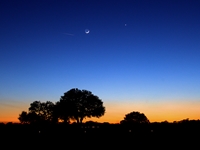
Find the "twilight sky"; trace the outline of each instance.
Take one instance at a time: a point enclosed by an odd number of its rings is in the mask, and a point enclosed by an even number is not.
[[[115,1],[109,0],[0,0],[0,37],[0,121],[18,121],[18,116],[22,110],[27,110],[30,103],[36,100],[57,102],[63,94],[72,88],[76,88],[88,90],[99,97],[103,101],[106,108],[106,112],[104,116],[99,119],[91,118],[91,120],[102,122],[118,122],[123,119],[124,115],[132,111],[138,111],[144,113],[150,121],[178,121],[186,118],[193,119],[200,119],[200,4],[200,0],[119,0]],[[85,29],[90,29],[89,35],[85,33]]]

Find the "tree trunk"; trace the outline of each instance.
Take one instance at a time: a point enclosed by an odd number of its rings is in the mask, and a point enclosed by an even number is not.
[[[80,118],[80,123],[82,123],[83,119],[84,118]]]
[[[83,118],[81,116],[80,118],[78,117],[76,118],[77,124],[82,124]]]

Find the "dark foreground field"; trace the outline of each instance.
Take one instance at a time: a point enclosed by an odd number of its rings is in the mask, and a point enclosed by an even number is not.
[[[102,127],[104,126],[86,126],[78,127],[64,126],[48,127],[50,126],[37,127],[23,126],[17,125],[15,126],[5,127],[1,128],[1,146],[6,146],[6,149],[16,148],[25,149],[167,149],[181,149],[185,148],[192,149],[200,149],[200,133],[198,127],[179,126],[175,127],[165,126],[160,127],[136,128],[132,127],[110,126]]]

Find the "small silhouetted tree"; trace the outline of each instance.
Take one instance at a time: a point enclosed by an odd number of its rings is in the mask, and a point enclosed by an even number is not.
[[[88,118],[92,117],[96,117],[98,118],[104,115],[105,111],[105,108],[101,99],[98,98],[100,97],[93,95],[90,91],[84,90],[80,90],[76,88],[74,88],[65,93],[64,92],[64,96],[61,96],[60,101],[56,103],[59,114],[59,117],[65,121],[65,122],[69,121],[69,119],[75,120],[78,123],[82,123],[83,119],[88,117]]]
[[[28,110],[28,112],[24,111],[23,110],[21,114],[19,114],[19,119],[18,117],[19,121],[23,124],[28,123],[42,123],[47,122],[49,123],[55,121],[56,116],[54,115],[54,111],[55,107],[54,103],[53,103],[49,101],[45,102],[35,101],[34,102],[30,104],[30,106]]]
[[[85,124],[90,125],[94,125],[98,124],[98,122],[90,121],[86,121]]]
[[[125,115],[124,120],[120,121],[121,124],[140,124],[149,123],[149,121],[147,117],[142,113],[135,111],[137,112],[134,111]]]
[[[21,115],[20,113],[18,118],[19,120],[22,124],[26,124],[29,123],[28,114],[26,111],[22,111]]]

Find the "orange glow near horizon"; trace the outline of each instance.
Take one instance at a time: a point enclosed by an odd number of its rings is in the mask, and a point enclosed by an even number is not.
[[[106,111],[105,115],[99,118],[88,118],[84,120],[84,122],[90,120],[100,122],[119,123],[124,118],[125,114],[129,113],[133,111],[138,111],[145,114],[150,121],[151,122],[158,122],[165,121],[165,120],[169,122],[178,121],[188,118],[192,120],[193,119],[198,120],[196,119],[200,119],[200,102],[198,101],[176,101],[150,102],[152,103],[144,102],[132,102],[129,101],[125,102],[114,102],[116,103],[110,102],[105,102],[104,104],[106,107]],[[18,108],[12,108],[0,106],[0,122],[19,122],[18,117],[20,113],[24,110],[27,110],[27,106],[24,106],[25,109],[22,110]]]
[[[151,122],[160,122],[165,121],[165,120],[169,122],[178,121],[188,118],[192,120],[193,119],[195,120],[200,119],[199,113],[200,115],[200,102],[198,101],[189,101],[191,102],[185,101],[180,102],[176,101],[172,102],[173,101],[168,102],[164,101],[166,102],[159,102],[149,103],[141,102],[135,103],[131,102],[123,103],[116,103],[113,105],[112,103],[105,105],[107,106],[107,110],[104,116],[98,119],[99,118],[90,119],[92,120],[102,122],[119,123],[124,118],[125,114],[129,113],[133,111],[139,111],[140,113],[144,113],[150,121]]]

